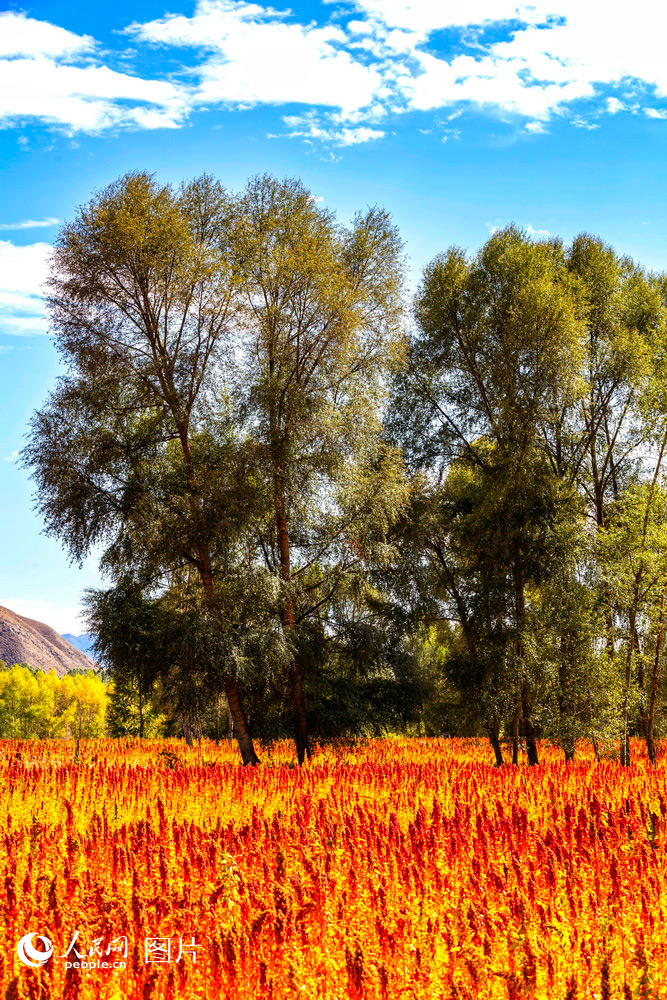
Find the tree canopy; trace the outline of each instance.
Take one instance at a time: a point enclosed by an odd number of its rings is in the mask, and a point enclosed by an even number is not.
[[[111,586],[87,598],[98,655],[113,673],[111,724],[118,733],[182,729],[189,741],[200,733],[235,735],[245,763],[258,762],[251,734],[294,734],[298,762],[307,759],[312,735],[390,731],[486,733],[501,765],[506,744],[516,764],[523,744],[530,763],[538,763],[538,738],[557,740],[570,760],[579,738],[619,742],[623,763],[630,763],[629,735],[641,732],[655,761],[655,736],[665,727],[664,632],[664,453],[667,446],[667,282],[585,233],[568,246],[556,238],[535,240],[513,225],[495,233],[475,255],[453,247],[426,265],[411,314],[405,303],[404,254],[399,233],[384,208],[369,207],[344,225],[297,180],[257,176],[236,194],[206,175],[175,188],[137,171],[96,194],[60,232],[52,260],[48,312],[66,372],[34,419],[25,461],[32,467],[46,529],[63,540],[75,560],[97,549]]]

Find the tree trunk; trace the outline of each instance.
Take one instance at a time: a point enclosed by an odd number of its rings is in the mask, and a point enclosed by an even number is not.
[[[598,764],[600,760],[599,751],[599,747],[597,738],[594,735],[592,738],[592,743],[594,751],[595,759]]]
[[[566,634],[562,632],[560,641],[559,688],[559,704],[561,732],[569,725],[569,721],[573,716],[574,707],[572,703],[571,688],[571,677],[569,676],[568,665],[572,663],[573,657],[570,644]],[[566,763],[570,762],[574,759],[575,751],[575,740],[571,731],[565,731],[561,741]]]
[[[259,765],[259,759],[255,752],[247,720],[236,681],[233,676],[227,675],[225,682],[225,687],[230,714],[233,721],[233,725],[244,765]]]
[[[192,731],[190,723],[190,715],[189,710],[183,712],[183,731],[186,744],[188,748],[193,748],[193,742]]]
[[[298,763],[303,764],[306,758],[310,758],[310,748],[302,665],[295,649],[289,672],[289,677],[295,728],[295,741]],[[281,576],[285,584],[289,584],[291,577],[290,541],[283,494],[278,473],[276,473],[274,481],[274,498]],[[283,607],[283,625],[296,646],[296,622],[293,602],[289,593],[285,599]]]
[[[642,719],[648,756],[653,766],[657,766],[657,756],[654,738],[655,716],[659,681],[661,670],[661,661],[664,621],[665,586],[663,586],[661,593],[659,617],[652,674],[648,710],[642,712]]]
[[[513,763],[518,764],[518,749],[519,727],[522,716],[524,723],[524,735],[528,735],[525,728],[526,718],[525,702],[526,698],[525,685],[526,681],[524,660],[525,654],[522,639],[522,631],[524,623],[525,603],[524,581],[520,566],[520,550],[518,545],[515,545],[514,572],[513,570],[515,597],[516,646],[517,673],[517,692],[513,725]],[[534,763],[531,759],[531,751],[527,738],[526,745],[530,764]],[[533,748],[536,756],[536,752],[533,739]]]
[[[306,757],[310,758],[310,747],[307,723],[307,716],[301,664],[297,661],[293,665],[290,671],[290,678],[294,709],[295,721],[295,740],[298,762],[301,766],[304,762]]]
[[[504,762],[499,737],[499,725],[495,722],[488,725],[488,736],[495,755],[495,766],[500,767],[504,765]]]
[[[595,518],[599,531],[605,526],[604,509],[604,488],[598,472],[595,437],[593,433],[590,443],[592,470],[594,485]],[[615,652],[613,618],[613,608],[609,583],[605,582],[604,586],[605,606],[605,632],[607,651],[610,661],[614,660]],[[591,399],[591,408],[594,409],[594,403]]]
[[[219,746],[220,740],[220,701],[219,697],[216,701],[215,722],[215,742],[216,746]]]
[[[231,674],[226,674],[223,681],[229,710],[232,718],[243,765],[255,765],[259,763],[259,758],[255,752],[245,712],[236,680]],[[209,558],[206,553],[201,553],[198,562],[198,568],[209,606],[216,614],[220,614],[217,600]]]
[[[630,611],[630,633],[626,658],[625,683],[623,705],[622,727],[620,762],[622,766],[629,767],[631,763],[631,756],[629,734],[629,695],[632,676],[632,670],[633,654],[635,646],[636,624],[636,616],[634,610]],[[636,603],[636,593],[639,582],[635,581],[635,605]]]
[[[526,747],[529,765],[534,766],[538,765],[539,761],[536,736],[532,720],[532,705],[528,693],[524,690],[521,701],[522,707],[522,712],[523,728],[526,741]]]
[[[519,725],[521,709],[517,698],[512,724],[512,764],[517,767],[519,763]]]
[[[259,761],[254,749],[245,713],[234,675],[226,674],[223,680],[230,712],[234,720],[239,748],[244,765],[257,765]],[[198,483],[189,440],[189,424],[180,422],[177,417],[177,422],[185,466],[191,493],[190,501],[194,515],[198,517],[201,512],[201,503]],[[220,609],[215,589],[210,553],[204,544],[197,552],[196,564],[208,606],[217,618],[221,617]]]
[[[642,709],[642,720],[649,759],[655,768],[657,760],[654,739],[654,731],[655,711],[657,702],[658,682],[661,665],[661,650],[663,638],[664,612],[665,592],[666,586],[664,583],[661,590],[658,626],[657,632],[648,711]],[[651,485],[651,496],[657,484],[664,453],[667,448],[667,430],[665,430]],[[647,503],[644,519],[643,539],[645,542],[649,519],[649,507]],[[641,684],[643,688],[643,672],[642,670]]]
[[[138,690],[139,712],[139,738],[143,740],[144,732],[144,723],[143,700],[143,694],[142,690],[141,677],[139,677]]]
[[[622,766],[629,767],[631,763],[631,753],[629,735],[627,728],[627,719],[626,722],[626,729],[621,739],[620,762]]]

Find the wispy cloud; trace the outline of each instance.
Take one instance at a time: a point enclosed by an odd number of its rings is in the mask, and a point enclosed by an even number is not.
[[[25,245],[18,245],[9,240],[0,240],[0,333],[24,336],[46,333],[46,326],[44,308],[41,291],[48,274],[48,263],[52,248],[49,244],[41,242]]]
[[[329,143],[338,146],[348,146],[365,143],[383,138],[386,132],[366,125],[353,126],[332,118],[325,122],[318,113],[311,111],[303,115],[292,115],[283,117],[283,121],[288,131],[284,133],[268,133],[267,138],[301,138],[309,142]]]
[[[590,131],[596,130],[600,128],[600,124],[597,122],[593,122],[585,118],[577,116],[572,119],[572,124],[574,127]]]
[[[547,237],[551,235],[551,232],[545,228],[537,228],[529,223],[524,228],[527,236],[538,237],[542,236]],[[485,226],[490,235],[492,235],[501,230],[506,223],[499,219],[496,219],[493,223],[489,222],[485,222]]]
[[[14,223],[0,223],[0,230],[7,231],[13,231],[37,228],[45,228],[54,226],[59,224],[60,220],[54,217],[47,217],[40,220],[27,219]]]

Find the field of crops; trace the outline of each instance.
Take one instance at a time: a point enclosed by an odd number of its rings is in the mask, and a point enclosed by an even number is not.
[[[597,764],[583,746],[574,765],[564,766],[560,751],[543,747],[540,767],[493,769],[490,748],[482,741],[400,739],[318,749],[309,765],[299,771],[287,743],[262,748],[262,767],[241,769],[234,748],[205,742],[189,752],[180,742],[0,742],[0,838],[4,913],[0,925],[0,997],[31,1000],[142,998],[241,1000],[298,998],[447,998],[568,998],[667,997],[667,766],[650,769],[636,744],[634,768],[623,770],[614,761]]]

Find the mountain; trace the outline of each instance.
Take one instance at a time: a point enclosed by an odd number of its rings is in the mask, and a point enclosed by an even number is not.
[[[24,663],[47,672],[55,670],[59,677],[74,669],[90,669],[94,667],[93,662],[80,650],[76,648],[46,624],[19,615],[4,607],[0,607],[0,659],[11,665],[18,663]]]
[[[61,637],[74,647],[82,652],[87,656],[93,659],[92,649],[94,640],[94,636],[90,634],[83,634],[78,636],[69,633],[61,635]]]

